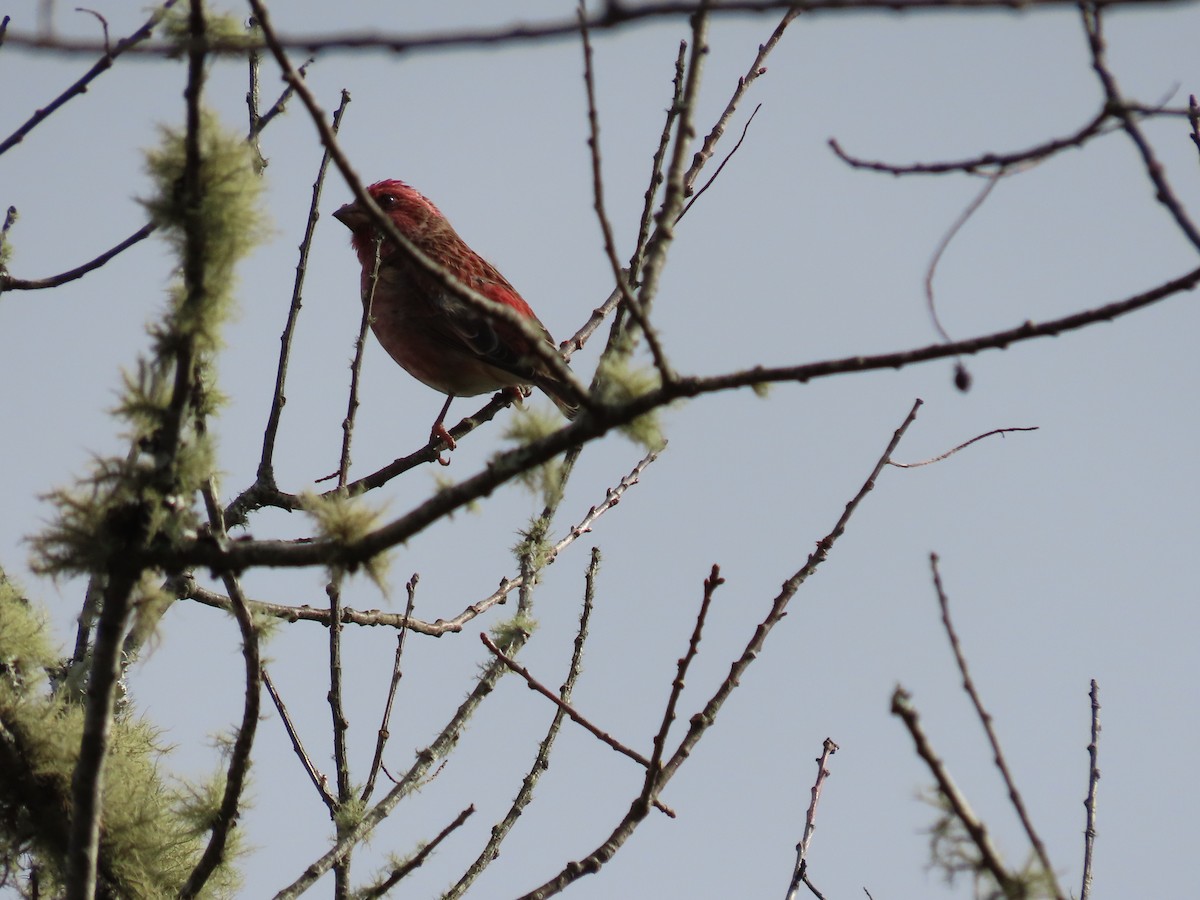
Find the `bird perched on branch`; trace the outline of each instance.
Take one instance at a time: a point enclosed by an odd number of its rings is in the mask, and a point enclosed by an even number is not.
[[[430,432],[451,450],[457,445],[443,423],[454,396],[471,397],[505,388],[520,402],[522,386],[535,385],[548,395],[567,418],[573,420],[579,408],[567,386],[534,347],[535,338],[557,353],[549,332],[522,297],[494,267],[472,250],[431,201],[402,181],[386,179],[371,186],[366,190],[403,236],[460,285],[512,311],[527,327],[522,329],[501,316],[491,316],[418,263],[385,237],[380,250],[380,265],[372,302],[372,331],[393,360],[424,384],[449,396]],[[361,294],[364,304],[370,294],[379,232],[367,211],[357,201],[344,205],[332,214],[352,231],[351,243],[361,264]]]

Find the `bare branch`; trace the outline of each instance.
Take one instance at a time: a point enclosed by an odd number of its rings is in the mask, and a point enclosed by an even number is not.
[[[385,879],[356,895],[365,899],[383,897],[401,880],[423,864],[442,841],[465,823],[468,818],[476,812],[475,806],[472,804],[464,810],[433,839],[428,843],[410,860],[401,865]]]
[[[588,22],[589,30],[615,29],[658,19],[689,17],[708,5],[715,13],[733,15],[793,9],[802,11],[835,13],[880,12],[889,14],[931,10],[957,11],[1049,9],[1077,5],[1077,0],[798,0],[725,0],[710,4],[700,0],[663,0],[647,3],[607,2]],[[448,47],[495,46],[543,41],[547,39],[569,37],[577,32],[578,24],[572,16],[543,22],[478,30],[445,31],[419,35],[381,34],[377,31],[299,35],[278,39],[281,49],[320,53],[376,50],[407,54],[437,51]],[[10,32],[9,41],[14,45],[66,54],[101,52],[102,48],[96,41],[61,38],[42,34]],[[204,45],[207,53],[242,55],[249,49],[267,49],[267,42],[207,40]],[[134,50],[141,55],[167,56],[178,50],[173,44],[153,43]],[[1106,0],[1106,6],[1142,6],[1147,0]],[[1182,5],[1185,0],[1160,0],[1159,6]]]
[[[415,592],[420,576],[415,572],[406,584],[407,602],[404,618],[397,636],[397,645],[394,657],[393,669],[383,715],[377,736],[376,746],[367,781],[360,796],[360,801],[365,804],[372,795],[378,773],[382,766],[384,748],[390,735],[389,726],[394,701],[402,674],[401,663],[409,622],[411,622],[415,601]]]
[[[1080,900],[1090,900],[1092,877],[1093,852],[1096,835],[1096,800],[1100,771],[1098,767],[1098,741],[1100,730],[1098,687],[1096,680],[1092,678],[1089,693],[1091,704],[1091,726],[1090,741],[1087,749],[1089,756],[1089,769],[1088,790],[1085,802],[1086,817],[1084,859]]]
[[[77,279],[102,266],[125,250],[143,240],[155,231],[157,226],[152,223],[148,223],[127,238],[95,258],[74,268],[59,274],[40,279],[22,279],[14,278],[6,272],[0,272],[0,292],[14,290],[37,290],[55,287]]]
[[[918,713],[912,705],[909,693],[898,686],[892,697],[891,712],[902,719],[912,738],[918,755],[924,760],[935,780],[941,795],[946,801],[957,820],[961,823],[980,855],[980,863],[990,873],[1006,896],[1020,896],[1019,880],[1006,869],[988,834],[986,826],[973,812],[929,742],[921,727]]]
[[[962,685],[969,698],[984,729],[993,753],[993,760],[1006,786],[1010,801],[1041,864],[1047,883],[1053,887],[1054,895],[1058,900],[1065,900],[1043,842],[1034,827],[1007,763],[994,728],[991,714],[986,710],[970,675],[966,659],[950,617],[949,601],[941,580],[937,556],[934,552],[930,557],[932,576],[940,607],[943,625],[952,648],[962,680]]]
[[[1142,158],[1145,171],[1155,189],[1156,200],[1168,211],[1180,230],[1196,249],[1200,250],[1200,234],[1168,182],[1163,168],[1133,115],[1125,103],[1115,79],[1107,64],[1105,44],[1102,31],[1102,4],[1084,0],[1079,5],[1082,20],[1092,58],[1092,66],[1105,92],[1109,112],[1120,120],[1122,126]]]
[[[317,769],[310,756],[305,749],[281,696],[270,677],[268,670],[264,666],[261,671],[262,683],[266,688],[279,714],[294,750],[304,769],[332,816],[337,810],[337,799],[328,791],[328,778]]]
[[[818,772],[811,790],[811,800],[806,814],[805,825],[801,839],[796,846],[797,859],[786,900],[795,900],[801,883],[808,884],[814,895],[821,897],[820,893],[807,880],[807,854],[815,828],[816,812],[824,780],[829,776],[830,772],[826,766],[828,759],[841,748],[831,739],[827,737],[823,743],[823,750],[821,756],[817,758]]]

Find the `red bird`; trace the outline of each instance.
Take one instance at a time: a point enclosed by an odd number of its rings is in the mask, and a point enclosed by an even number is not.
[[[372,330],[387,353],[414,378],[449,396],[430,433],[453,450],[457,444],[443,425],[451,400],[509,388],[520,399],[520,386],[535,385],[547,394],[569,420],[579,411],[566,385],[535,353],[526,334],[509,323],[488,317],[438,282],[395,245],[385,240],[381,249],[380,267],[372,305]],[[466,287],[518,313],[550,347],[556,347],[548,331],[522,297],[494,267],[472,250],[430,200],[400,180],[385,180],[366,189],[378,206],[416,247]],[[361,264],[361,294],[364,304],[369,294],[375,262],[375,242],[378,232],[366,211],[355,201],[343,206],[332,214],[352,231],[351,243]]]

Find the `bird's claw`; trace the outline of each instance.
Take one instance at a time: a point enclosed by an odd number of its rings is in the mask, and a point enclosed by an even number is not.
[[[456,449],[457,443],[449,432],[439,420],[434,426],[431,431],[431,439],[436,443],[443,443],[449,452]],[[450,462],[449,458],[443,458],[439,449],[436,458],[437,462],[443,466],[448,466]]]

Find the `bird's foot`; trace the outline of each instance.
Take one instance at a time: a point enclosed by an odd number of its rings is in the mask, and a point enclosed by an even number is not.
[[[431,441],[444,443],[448,451],[452,451],[456,449],[457,443],[441,421],[437,421],[434,425],[431,431]],[[443,466],[448,466],[450,462],[449,458],[443,458],[439,450],[436,458],[438,463]]]

